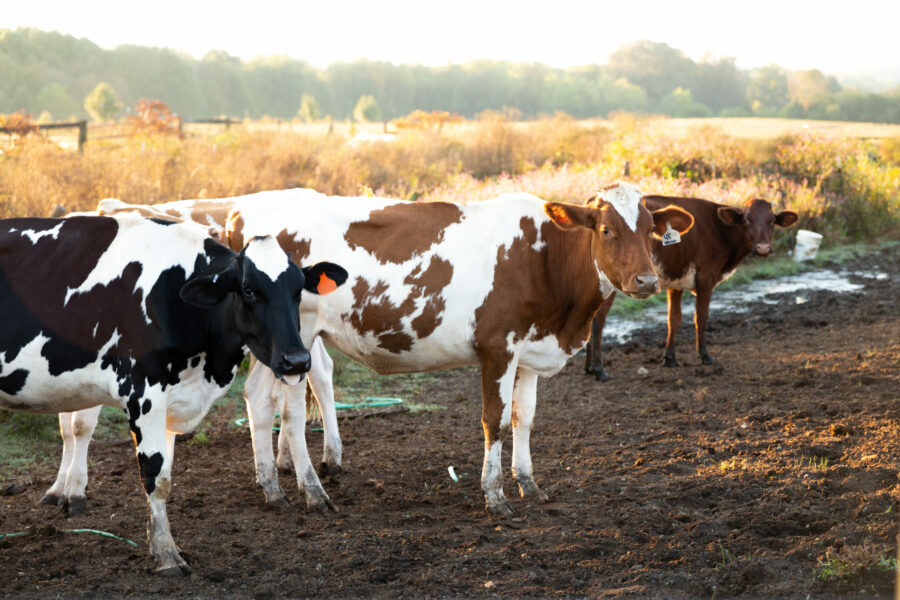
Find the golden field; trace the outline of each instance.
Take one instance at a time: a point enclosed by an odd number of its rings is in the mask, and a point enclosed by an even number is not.
[[[507,191],[528,191],[550,200],[582,202],[601,184],[624,178],[639,184],[646,193],[694,195],[737,205],[750,197],[763,197],[802,213],[801,226],[825,232],[830,242],[869,240],[897,236],[900,229],[900,126],[777,119],[689,119],[641,118],[623,113],[611,120],[576,121],[563,115],[526,122],[513,121],[502,113],[488,112],[473,120],[437,127],[398,130],[391,124],[314,123],[267,121],[248,122],[225,129],[222,125],[185,126],[185,137],[147,133],[95,140],[91,134],[83,154],[64,148],[66,140],[37,135],[5,139],[0,157],[0,217],[47,216],[59,205],[70,211],[91,210],[100,198],[115,197],[134,203],[154,203],[186,198],[211,198],[293,187],[310,187],[334,195],[378,194],[409,199],[479,201]]]

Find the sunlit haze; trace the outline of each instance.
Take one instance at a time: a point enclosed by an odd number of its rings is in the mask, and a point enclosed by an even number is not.
[[[896,28],[900,18],[900,2],[863,0],[851,3],[765,0],[749,3],[710,1],[584,2],[580,0],[559,0],[547,3],[464,1],[441,3],[401,0],[377,2],[278,2],[267,0],[235,4],[157,0],[149,4],[89,0],[81,2],[10,2],[3,7],[0,28],[34,27],[87,38],[106,49],[125,44],[171,47],[199,58],[214,48],[248,60],[260,55],[284,54],[319,66],[362,58],[410,64],[442,65],[484,58],[541,63],[559,67],[605,62],[610,53],[623,44],[643,39],[670,44],[697,61],[707,56],[736,58],[739,67],[748,68],[774,63],[790,69],[817,68],[827,73],[898,71]]]

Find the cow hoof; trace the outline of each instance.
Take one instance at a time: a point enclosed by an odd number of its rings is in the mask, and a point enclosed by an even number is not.
[[[339,512],[337,508],[330,499],[325,499],[307,503],[308,511],[322,514],[327,514],[330,512],[335,513]]]
[[[537,500],[538,502],[545,503],[549,501],[548,495],[544,492],[532,481],[518,481],[521,498]]]
[[[504,500],[493,505],[488,505],[487,509],[490,514],[497,516],[507,516],[512,515],[514,511],[507,501]]]
[[[266,501],[265,506],[265,510],[269,511],[278,512],[286,510],[290,508],[290,504],[286,498],[282,497]]]
[[[603,368],[602,366],[600,367],[589,367],[584,370],[587,375],[593,375],[597,381],[605,382],[609,380],[610,378]]]
[[[324,491],[322,489],[321,494],[309,495],[307,497],[307,508],[312,512],[316,512],[324,514],[330,512],[339,512],[337,508]]]
[[[62,498],[53,494],[47,493],[40,499],[40,503],[43,504],[53,506],[57,506],[62,502]]]
[[[671,368],[680,367],[680,363],[673,357],[664,356],[663,366]]]
[[[65,512],[67,517],[70,518],[80,515],[84,512],[86,505],[86,497],[82,496],[80,497],[72,497],[67,499],[64,503]]]
[[[326,478],[334,480],[344,471],[340,464],[329,464],[325,462],[320,463],[318,474],[322,478]]]
[[[190,569],[187,564],[182,561],[180,564],[171,565],[163,567],[159,567],[157,570],[158,574],[165,577],[176,578],[185,577],[190,574]]]
[[[285,466],[279,465],[277,465],[277,469],[280,474],[284,475],[288,475],[292,473],[292,466],[290,465]]]
[[[702,364],[707,365],[716,365],[719,363],[708,353],[701,353],[700,356]]]

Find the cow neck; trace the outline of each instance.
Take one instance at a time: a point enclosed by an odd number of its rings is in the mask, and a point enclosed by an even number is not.
[[[730,272],[737,268],[744,258],[750,254],[752,249],[746,242],[744,232],[745,225],[728,225],[720,222],[719,232],[727,250],[729,250],[727,259],[721,271],[722,274]]]
[[[547,243],[544,269],[552,304],[558,310],[551,310],[550,314],[559,313],[552,329],[559,339],[561,347],[578,350],[588,338],[592,319],[603,301],[600,278],[593,256],[594,233],[585,229],[563,231],[551,223],[542,226],[542,236]]]
[[[237,294],[232,293],[211,309],[201,309],[205,315],[202,323],[203,331],[203,343],[200,351],[206,354],[204,372],[208,380],[214,380],[221,385],[228,385],[233,378],[235,369],[244,359],[244,343],[237,331],[235,320],[236,303],[240,301]],[[236,259],[233,254],[217,244],[207,244],[207,255],[210,259],[209,264],[196,270],[194,274],[203,276],[223,272]]]

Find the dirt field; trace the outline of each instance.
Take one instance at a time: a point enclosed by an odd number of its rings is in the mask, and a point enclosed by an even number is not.
[[[686,317],[679,348],[680,369],[659,367],[665,333],[660,327],[606,351],[611,382],[601,384],[583,375],[580,356],[553,378],[541,381],[532,447],[536,480],[552,499],[545,505],[519,500],[507,469],[506,492],[516,512],[512,518],[493,518],[486,513],[479,481],[482,457],[479,377],[475,368],[446,372],[412,386],[397,385],[407,401],[446,406],[441,410],[342,421],[346,471],[325,486],[341,513],[325,515],[307,513],[290,475],[282,479],[294,505],[285,512],[267,512],[254,478],[249,433],[238,429],[222,430],[208,444],[178,444],[169,513],[174,535],[194,571],[188,579],[170,580],[155,576],[146,541],[147,513],[131,448],[94,446],[86,514],[70,520],[37,502],[56,472],[37,472],[22,493],[0,497],[0,532],[30,531],[30,535],[0,540],[0,596],[36,598],[77,597],[278,598],[282,597],[467,598],[473,597],[722,598],[729,596],[795,598],[890,593],[894,574],[878,568],[878,558],[895,556],[900,467],[900,245],[847,266],[867,270],[877,264],[889,279],[855,278],[866,287],[858,294],[817,293],[800,305],[792,293],[740,315],[711,314],[710,349],[721,366],[702,367],[692,351],[693,332]],[[138,548],[99,536],[59,532],[82,527],[109,531],[138,542]],[[824,582],[819,561],[848,576]],[[318,456],[322,434],[310,433],[308,442]],[[448,477],[449,464],[461,477],[457,484]]]

